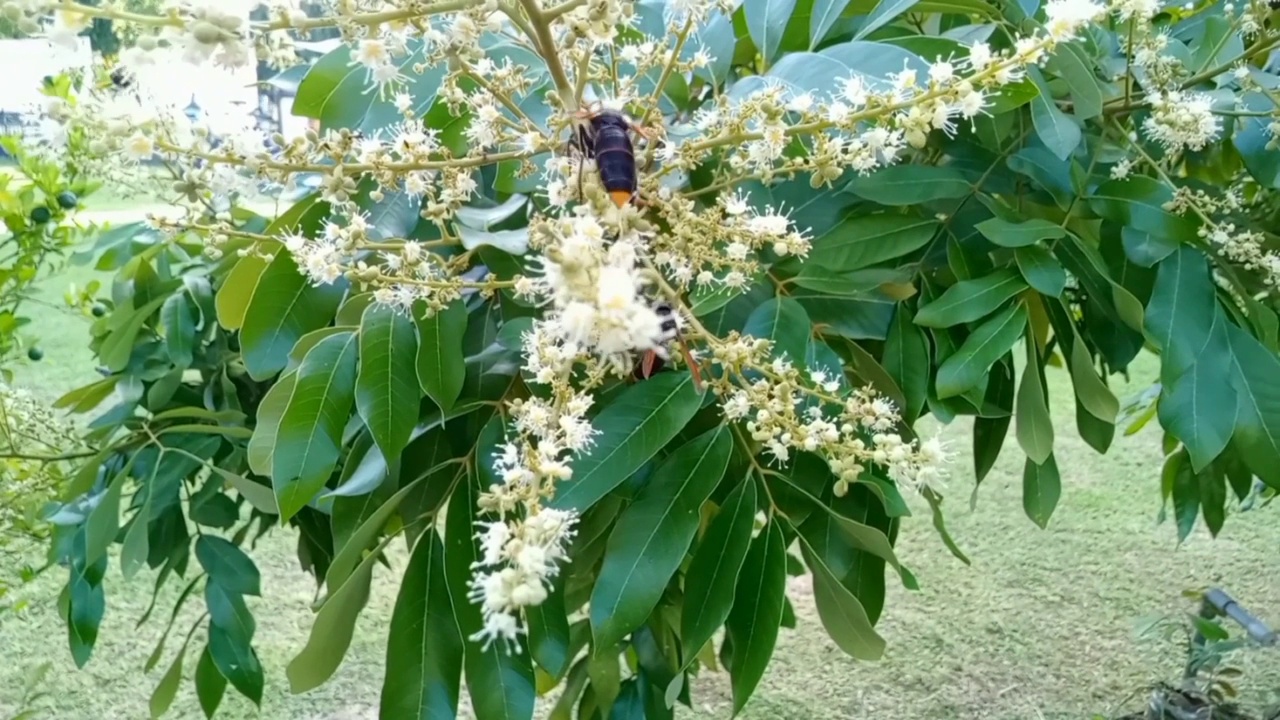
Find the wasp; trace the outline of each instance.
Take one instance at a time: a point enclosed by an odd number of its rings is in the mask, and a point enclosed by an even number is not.
[[[655,348],[646,351],[634,371],[635,380],[646,380],[661,371],[670,360],[670,354],[667,348],[673,341],[678,344],[684,359],[690,369],[696,391],[702,392],[701,373],[681,335],[681,322],[678,314],[670,303],[660,301],[653,308],[660,320],[660,334],[655,340]]]
[[[576,145],[583,159],[589,156],[594,158],[601,182],[615,204],[620,208],[636,200],[638,185],[638,173],[631,131],[648,139],[649,133],[635,124],[621,112],[607,109],[600,109],[595,111],[583,110],[574,115],[583,122],[577,128]],[[582,174],[580,163],[579,174],[579,197],[582,196]]]

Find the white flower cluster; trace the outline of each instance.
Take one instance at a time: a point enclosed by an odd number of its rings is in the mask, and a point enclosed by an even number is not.
[[[1199,234],[1220,251],[1224,257],[1248,270],[1258,272],[1265,282],[1272,288],[1280,287],[1280,254],[1265,247],[1266,237],[1260,232],[1244,229],[1238,229],[1234,223],[1226,223],[1210,223],[1201,227]]]
[[[947,476],[946,468],[952,457],[941,440],[905,441],[897,430],[903,421],[895,405],[869,386],[846,393],[839,379],[820,369],[808,369],[807,376],[787,358],[773,359],[764,375],[754,380],[741,379],[740,386],[725,395],[721,407],[727,419],[745,421],[746,432],[779,462],[787,463],[793,451],[815,452],[824,457],[836,478],[835,494],[841,495],[872,466],[880,466],[899,486],[920,490],[927,487],[938,489]],[[753,364],[746,359],[768,352],[769,342],[743,337],[725,345],[737,345],[718,351],[716,358],[729,366]]]
[[[483,523],[479,534],[482,556],[473,566],[475,574],[471,582],[469,599],[481,605],[485,626],[469,638],[483,643],[486,649],[494,642],[504,643],[508,649],[519,651],[518,637],[524,631],[520,613],[526,608],[539,605],[546,599],[550,584],[558,573],[560,561],[565,558],[567,546],[574,536],[575,514],[544,507],[535,513],[519,521],[501,520]]]
[[[1217,137],[1221,129],[1220,119],[1211,111],[1212,99],[1206,94],[1171,90],[1171,91],[1152,93],[1147,99],[1152,109],[1152,113],[1143,124],[1143,129],[1148,138],[1160,144],[1170,153],[1177,153],[1186,150],[1199,151]]]

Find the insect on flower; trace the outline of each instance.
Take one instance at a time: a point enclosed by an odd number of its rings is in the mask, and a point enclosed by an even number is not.
[[[636,380],[646,380],[661,371],[670,358],[667,346],[673,341],[678,343],[685,361],[690,369],[696,391],[702,392],[701,372],[680,333],[680,318],[673,306],[666,302],[658,302],[653,309],[660,319],[660,332],[655,349],[646,350],[634,372]]]
[[[584,109],[574,114],[583,123],[578,124],[576,138],[570,142],[581,152],[581,159],[591,156],[595,159],[601,182],[615,204],[621,208],[637,199],[638,176],[633,143],[629,133],[633,131],[645,138],[651,137],[648,132],[634,123],[621,112],[603,108],[592,111]],[[582,196],[581,184],[582,176],[580,163],[579,176],[579,197]]]

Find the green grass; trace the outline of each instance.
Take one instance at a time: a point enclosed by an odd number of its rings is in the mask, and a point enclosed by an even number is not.
[[[780,635],[777,654],[744,716],[748,718],[811,718],[1065,720],[1140,708],[1132,694],[1151,681],[1176,678],[1182,658],[1176,645],[1135,638],[1134,621],[1149,614],[1184,609],[1181,590],[1204,585],[1220,585],[1263,619],[1280,626],[1280,585],[1273,580],[1280,529],[1272,509],[1235,514],[1215,541],[1201,528],[1180,548],[1171,524],[1158,525],[1160,437],[1155,424],[1131,438],[1118,438],[1109,456],[1097,456],[1074,433],[1074,407],[1060,403],[1053,408],[1064,487],[1062,501],[1047,530],[1039,530],[1024,516],[1021,505],[1022,456],[1011,437],[994,471],[982,485],[975,510],[967,505],[972,482],[968,421],[943,429],[959,454],[947,497],[947,519],[958,542],[974,562],[968,568],[946,553],[923,508],[903,525],[899,555],[918,576],[922,590],[908,593],[893,578],[881,628],[889,649],[880,663],[856,663],[840,653],[819,626],[807,580],[790,581],[800,626]],[[65,574],[58,570],[17,591],[33,605],[18,616],[0,616],[0,712],[16,701],[24,671],[45,659],[53,662],[47,716],[71,720],[147,717],[147,698],[196,616],[196,603],[181,613],[160,665],[144,677],[142,667],[162,631],[165,615],[180,587],[173,583],[162,594],[156,618],[140,629],[133,627],[149,602],[153,575],[144,574],[127,586],[113,564],[107,583],[108,608],[94,658],[82,672],[73,668],[54,598]],[[298,570],[292,533],[278,532],[262,542],[254,554],[264,577],[264,597],[252,603],[258,623],[255,645],[269,674],[261,714],[241,697],[229,695],[221,717],[324,720],[376,719],[386,631],[405,555],[398,546],[391,572],[381,570],[345,661],[329,685],[301,697],[289,694],[283,668],[303,645],[312,619],[313,580]],[[18,380],[47,398],[93,377],[85,321],[43,306],[35,312],[47,358],[18,368]],[[1243,654],[1245,697],[1261,703],[1268,688],[1280,688],[1280,649]],[[681,716],[701,720],[731,716],[727,676],[708,672],[694,684],[694,710]],[[169,717],[200,718],[189,680],[195,663],[192,651],[181,693]],[[1121,396],[1141,390],[1156,373],[1154,358],[1144,357],[1134,366],[1134,383],[1116,388]],[[68,281],[84,282],[92,273],[78,269],[50,282],[47,296],[55,302]],[[1071,398],[1069,381],[1062,371],[1048,371],[1053,398]],[[10,566],[38,557],[8,558]]]

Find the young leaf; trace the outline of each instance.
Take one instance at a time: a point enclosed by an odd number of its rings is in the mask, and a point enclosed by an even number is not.
[[[1023,481],[1023,506],[1027,516],[1041,528],[1045,528],[1060,498],[1061,492],[1061,479],[1054,455],[1050,454],[1042,464],[1037,464],[1029,456],[1024,466]]]
[[[938,369],[935,384],[936,395],[941,399],[960,395],[977,386],[995,363],[1009,350],[1025,328],[1027,319],[1025,307],[1019,303],[1008,308],[974,330],[956,352],[946,359]]]
[[[420,393],[416,381],[416,360],[419,348],[414,324],[408,317],[387,306],[371,305],[364,313],[359,335],[359,371],[355,387],[356,407],[385,459],[398,457],[408,441],[418,417]]]
[[[339,458],[343,430],[348,420],[353,402],[356,367],[356,339],[352,333],[326,337],[309,352],[297,372],[295,386],[281,419],[274,450],[271,477],[282,521],[293,516],[323,489]]]
[[[461,392],[466,372],[462,343],[467,325],[467,315],[465,306],[460,300],[428,317],[418,319],[419,342],[417,360],[417,376],[422,389],[442,410],[450,410]]]
[[[701,398],[693,388],[690,373],[658,373],[650,379],[627,388],[592,421],[600,433],[590,452],[575,459],[572,478],[558,484],[556,493],[549,503],[551,507],[585,511],[619,485],[670,441],[696,413],[701,403]]]
[[[599,647],[612,647],[644,622],[660,599],[672,574],[678,569],[699,526],[699,509],[723,476],[727,466],[732,445],[728,429],[723,425],[692,440],[673,452],[658,467],[640,495],[620,516],[610,536],[604,559],[591,596],[590,611],[593,641]]]
[[[444,571],[444,547],[437,533],[427,531],[419,539],[404,574],[391,621],[386,650],[386,672],[381,694],[380,717],[410,720],[456,716],[464,651],[464,640],[458,626]]]
[[[729,615],[739,574],[751,543],[751,532],[757,505],[756,485],[749,476],[729,494],[701,540],[685,575],[685,595],[681,617],[681,639],[684,656],[691,662],[700,648],[707,643]]]
[[[783,535],[777,521],[773,520],[752,543],[739,576],[733,605],[726,623],[727,631],[732,638],[733,653],[727,666],[730,672],[735,716],[746,705],[763,675],[773,653],[783,613],[786,576],[786,552]]]
[[[915,323],[924,327],[944,328],[985,318],[1027,287],[1019,275],[1007,267],[984,277],[971,280],[963,280],[948,288],[940,297],[920,308],[914,319]]]

